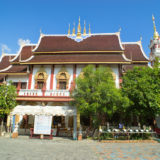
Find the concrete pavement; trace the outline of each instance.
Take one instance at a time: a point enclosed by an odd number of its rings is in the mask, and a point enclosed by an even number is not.
[[[87,140],[77,141],[69,140],[71,139],[59,138],[57,137],[52,140],[48,140],[30,139],[24,136],[15,139],[0,137],[0,160],[113,160],[126,160],[124,159],[131,160],[160,160],[160,143],[101,143],[97,141]]]

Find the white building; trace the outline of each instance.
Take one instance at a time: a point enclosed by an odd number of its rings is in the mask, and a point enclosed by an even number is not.
[[[70,96],[70,92],[75,86],[75,80],[82,71],[85,66],[92,63],[96,68],[100,65],[108,66],[112,69],[116,87],[119,88],[122,80],[122,73],[136,65],[141,66],[148,65],[148,60],[142,48],[141,41],[135,42],[128,42],[122,43],[121,41],[119,32],[115,33],[93,34],[86,34],[85,28],[83,34],[81,34],[80,25],[80,20],[79,23],[77,35],[75,34],[75,30],[73,27],[73,33],[70,35],[70,29],[68,35],[46,35],[41,33],[38,43],[36,44],[22,45],[17,55],[2,55],[0,65],[0,82],[12,80],[13,84],[17,87],[17,100],[18,104],[12,112],[12,125],[14,131],[15,123],[19,134],[29,134],[29,130],[34,127],[34,116],[42,114],[52,116],[52,128],[56,131],[55,135],[72,136],[75,140],[77,136],[77,128],[79,128],[80,122],[76,107],[70,106],[69,102],[73,100]]]

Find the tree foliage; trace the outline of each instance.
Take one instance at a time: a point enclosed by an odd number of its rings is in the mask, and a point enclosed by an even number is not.
[[[5,84],[5,83],[1,85],[0,86],[0,115],[3,117],[4,114],[9,114],[12,109],[16,106],[16,97],[17,95],[15,86],[12,85],[10,81],[9,84]]]
[[[130,106],[128,109],[128,114],[131,113],[132,113],[138,116],[144,121],[148,119],[154,119],[155,116],[160,113],[160,70],[157,63],[156,63],[155,67],[151,68],[152,67],[136,67],[132,70],[130,70],[123,76],[122,91],[124,95],[128,96],[128,97],[130,100]]]
[[[96,69],[93,65],[89,65],[83,69],[83,75],[79,76],[76,80],[76,88],[72,94],[73,97],[75,101],[73,102],[74,104],[79,110],[81,114],[88,115],[96,117],[96,123],[98,120],[98,124],[102,123],[102,118],[104,114],[108,119],[111,118],[114,113],[118,111],[122,111],[122,107],[126,107],[128,103],[128,99],[121,96],[121,94],[120,90],[116,88],[114,80],[113,81],[112,71],[110,68],[104,67],[99,67]]]

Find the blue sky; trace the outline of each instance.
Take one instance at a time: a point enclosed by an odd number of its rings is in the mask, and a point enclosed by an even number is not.
[[[18,43],[19,39],[27,40],[27,39],[31,41],[31,43],[37,43],[39,38],[41,28],[43,33],[50,34],[63,34],[67,33],[68,28],[68,24],[71,23],[71,29],[73,22],[78,23],[78,17],[81,16],[81,25],[85,19],[86,21],[86,25],[91,24],[91,33],[108,33],[117,32],[121,26],[122,30],[121,31],[121,39],[123,42],[130,41],[128,42],[138,41],[142,35],[142,43],[145,53],[149,56],[149,49],[148,47],[151,37],[153,37],[153,31],[152,14],[154,14],[156,22],[157,29],[160,33],[160,0],[78,0],[22,0],[0,0],[0,48],[4,47],[6,52],[12,53],[16,53],[18,51],[19,47]]]

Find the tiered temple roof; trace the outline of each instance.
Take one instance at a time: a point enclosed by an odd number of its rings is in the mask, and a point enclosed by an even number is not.
[[[67,36],[43,36],[40,41],[36,48],[35,47],[34,53],[44,53],[42,54],[58,52],[69,53],[78,52],[93,51],[102,51],[106,52],[111,51],[116,51],[118,52],[123,50],[119,42],[119,38],[117,34],[95,35],[94,34],[79,42],[77,42]]]
[[[2,55],[0,63],[0,70],[3,70],[10,66],[10,60],[16,56],[14,55]]]
[[[74,38],[67,35],[41,35],[38,44],[34,45],[35,44],[26,45],[22,46],[20,50],[16,56],[6,56],[2,57],[0,64],[0,75],[5,74],[3,75],[15,73],[20,74],[27,74],[27,66],[30,64],[108,64],[129,64],[125,67],[135,64],[133,63],[138,63],[141,65],[147,65],[149,60],[148,59],[143,51],[142,46],[140,42],[127,43],[122,43],[120,39],[120,33],[98,34],[91,34],[77,42]]]
[[[124,53],[127,58],[132,60],[133,64],[135,62],[142,62],[146,63],[144,62],[148,63],[148,59],[145,54],[142,48],[142,45],[140,43],[142,42],[133,42],[129,43],[125,42],[127,43],[122,43],[122,44],[124,48]]]
[[[32,56],[33,54],[32,50],[35,48],[35,45],[25,45],[27,46],[22,46],[20,49],[19,54],[18,52],[17,56],[16,56],[10,61],[13,63],[17,63],[17,62],[26,60]]]

